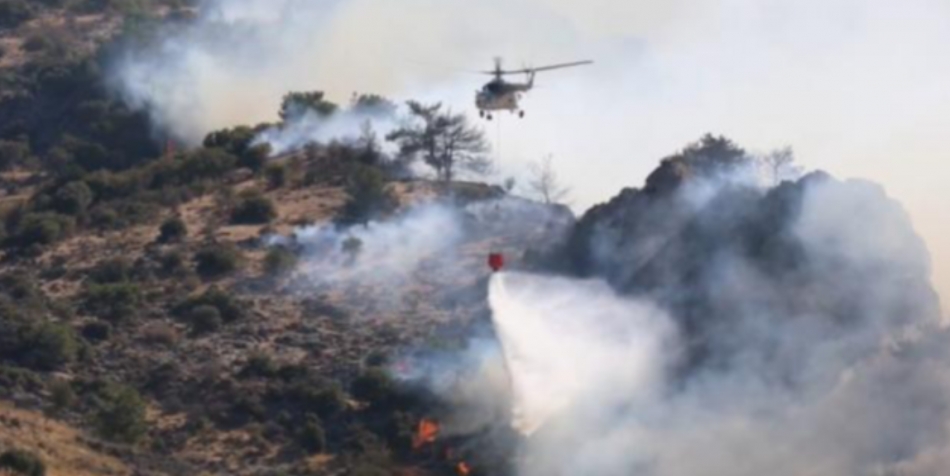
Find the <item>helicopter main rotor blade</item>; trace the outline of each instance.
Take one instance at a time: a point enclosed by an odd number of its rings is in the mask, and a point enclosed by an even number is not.
[[[566,63],[545,66],[541,67],[531,68],[526,68],[523,72],[536,72],[552,70],[579,66],[593,64],[594,61],[586,60],[585,61],[581,61]]]
[[[482,74],[497,75],[525,74],[552,70],[586,65],[593,64],[593,61],[587,60],[585,61],[581,61],[551,65],[533,68],[527,68],[515,70],[505,70],[481,71]]]

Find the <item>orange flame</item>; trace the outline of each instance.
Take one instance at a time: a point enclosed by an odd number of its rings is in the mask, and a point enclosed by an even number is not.
[[[471,473],[471,469],[467,463],[463,461],[462,461],[458,463],[456,468],[459,476],[469,476]]]
[[[419,423],[417,432],[413,439],[413,449],[418,449],[427,444],[430,444],[435,442],[439,432],[439,424],[434,420],[424,418]]]

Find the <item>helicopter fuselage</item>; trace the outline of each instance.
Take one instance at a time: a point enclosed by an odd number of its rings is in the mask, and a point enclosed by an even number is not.
[[[483,88],[476,92],[476,105],[480,111],[493,111],[504,110],[515,111],[519,110],[519,101],[522,93],[531,89],[532,85],[529,83],[512,83],[497,79],[486,84]]]

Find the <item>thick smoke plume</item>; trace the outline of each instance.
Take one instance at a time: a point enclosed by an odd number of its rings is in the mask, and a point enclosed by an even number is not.
[[[681,198],[695,195],[689,182],[680,183],[674,197],[658,197],[658,191],[633,192],[584,219],[597,245],[593,270],[630,297],[620,297],[598,280],[577,280],[517,274],[495,276],[490,289],[493,317],[512,380],[516,424],[531,432],[518,468],[521,476],[554,474],[690,476],[699,474],[748,475],[858,474],[889,475],[943,475],[950,450],[950,359],[937,301],[928,283],[929,257],[902,209],[871,184],[812,176],[773,189],[756,191],[726,183],[700,203]],[[643,207],[658,207],[654,211],[672,221],[684,221],[645,265],[638,251],[652,230],[641,226],[651,219]],[[611,229],[626,230],[626,236],[601,242],[597,236]],[[636,264],[638,273],[618,272]],[[682,206],[686,217],[672,212]]]

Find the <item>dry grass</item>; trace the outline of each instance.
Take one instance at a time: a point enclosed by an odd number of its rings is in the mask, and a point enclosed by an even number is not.
[[[117,459],[97,452],[88,446],[77,431],[62,424],[51,420],[37,413],[15,409],[0,401],[0,448],[18,448],[38,455],[45,463],[48,476],[97,476],[130,475],[131,471]]]

